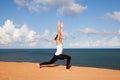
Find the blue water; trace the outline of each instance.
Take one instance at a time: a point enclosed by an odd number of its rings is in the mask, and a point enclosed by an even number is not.
[[[102,68],[113,69],[120,70],[120,49],[64,49],[63,54],[66,54],[71,56],[72,57],[71,64],[73,66],[78,66],[91,67]],[[54,54],[56,50],[54,49],[0,49],[0,61],[13,62],[32,62],[39,63],[45,61],[49,61],[52,57]],[[65,60],[60,60],[55,63],[56,64],[66,65],[65,64]]]

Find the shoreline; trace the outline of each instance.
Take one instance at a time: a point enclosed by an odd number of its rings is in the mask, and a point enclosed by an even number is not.
[[[0,61],[0,80],[41,80],[39,79],[44,80],[57,80],[55,79],[60,80],[81,80],[79,79],[84,80],[120,80],[120,70],[116,70],[100,68],[89,67],[85,67],[71,66],[70,70],[68,71],[66,71],[66,67],[62,65],[53,65],[47,66],[40,68],[38,67],[39,63],[23,62],[6,62]]]

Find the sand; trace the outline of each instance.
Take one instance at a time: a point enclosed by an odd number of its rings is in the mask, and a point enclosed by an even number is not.
[[[21,62],[0,62],[0,80],[120,80],[120,70],[105,69],[99,68],[86,67],[82,67],[72,66],[68,72],[65,68],[65,66],[61,65],[55,66],[57,65],[53,65],[42,67],[44,68],[39,68],[38,63]]]

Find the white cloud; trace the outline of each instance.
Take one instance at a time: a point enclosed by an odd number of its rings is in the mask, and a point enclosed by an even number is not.
[[[116,36],[114,37],[109,41],[108,42],[108,46],[113,46],[114,47],[115,46],[120,47],[120,38]]]
[[[12,33],[14,30],[14,26],[12,21],[8,20],[7,20],[4,25],[0,28],[0,44],[7,44],[11,42],[12,41],[12,37],[10,36],[14,33]]]
[[[119,36],[120,34],[120,28],[117,33]]]
[[[100,33],[103,34],[105,34],[110,35],[115,33],[113,32],[108,31],[106,30],[102,30],[104,31]]]
[[[119,33],[120,35],[120,30],[113,32],[108,31],[106,30],[100,31],[95,29],[89,28],[84,28],[86,29],[82,29],[78,30],[78,33],[76,34],[78,34],[74,39],[70,40],[70,43],[68,43],[70,47],[77,48],[115,48],[113,47],[118,48],[120,47],[120,37]],[[95,35],[95,36],[92,35],[96,34]]]
[[[49,48],[47,47],[52,48],[56,46],[52,44],[56,42],[51,42],[54,41],[54,36],[56,36],[52,33],[50,33],[50,31],[46,29],[42,34],[38,34],[36,31],[29,29],[30,28],[26,25],[25,24],[18,28],[15,25],[12,21],[8,19],[9,20],[6,20],[4,24],[1,26],[0,27],[0,47],[5,46],[7,46],[5,47],[12,45],[10,46],[15,46],[16,44],[16,47],[28,47],[33,46],[31,47],[36,47],[36,46],[41,48],[45,47],[43,48]],[[83,47],[87,48],[86,47],[90,48],[88,47],[120,47],[120,30],[119,30],[115,32],[111,32],[106,30],[102,31],[96,30],[97,29],[88,28],[84,28],[86,29],[81,29],[77,32],[81,33],[84,33],[84,35],[82,34],[80,36],[78,33],[74,32],[68,33],[70,32],[64,32],[64,40],[66,43],[65,42],[65,47],[69,47],[73,48],[76,47],[78,48]],[[92,35],[86,36],[85,35],[89,35],[87,34],[95,34],[95,36]],[[105,34],[107,35],[102,35]],[[46,44],[48,45],[45,45]]]
[[[0,44],[8,44],[19,41],[23,41],[22,40],[23,37],[28,38],[26,37],[29,32],[28,28],[27,30],[26,28],[28,27],[26,26],[22,26],[19,30],[19,28],[15,28],[15,26],[12,21],[8,19],[9,20],[6,20],[4,24],[0,29]],[[26,27],[25,29],[24,27],[25,27]]]
[[[25,7],[26,5],[24,0],[14,0],[15,3],[22,7]]]
[[[16,28],[16,27],[10,19],[9,21],[9,19],[5,21],[4,25],[0,27],[0,45],[10,45],[8,44],[15,45],[17,42],[19,48],[22,44],[22,46],[29,45],[26,47],[33,46],[37,45],[38,42],[39,44],[42,39],[44,41],[45,40],[49,42],[51,40],[53,40],[48,30],[44,30],[46,31],[42,34],[41,35],[34,31],[35,30],[30,30],[26,24],[25,26],[25,24],[20,27],[21,28]]]
[[[81,48],[120,48],[120,38],[117,36],[115,36],[111,38],[106,37],[105,39],[104,37],[96,39],[96,40],[89,39],[85,40],[80,40],[73,42],[72,41],[69,45],[70,47]]]
[[[120,34],[120,30],[116,31],[117,32],[113,32],[106,30],[101,31],[91,28],[83,28],[85,29],[80,29],[76,31],[79,33],[80,33],[88,35],[113,35],[117,33],[118,34]]]
[[[57,15],[74,15],[78,14],[87,9],[87,7],[85,6],[83,6],[77,3],[76,0],[14,0],[14,1],[19,7],[23,7],[26,8],[31,11],[38,12],[47,11],[53,9],[57,9]]]
[[[49,30],[45,30],[43,34],[41,35],[41,39],[49,42],[49,41],[54,40],[54,36],[50,34]]]
[[[74,2],[66,2],[69,4],[66,4],[57,10],[57,14],[60,15],[74,15],[78,14],[87,9],[87,7],[82,6]]]
[[[120,22],[120,12],[118,11],[116,11],[112,13],[106,13],[105,17],[106,16],[109,17],[114,20]]]
[[[75,33],[74,35],[71,31],[71,33],[67,32],[63,32],[63,38],[66,39],[74,39],[75,37]]]
[[[97,30],[90,28],[87,28],[83,29],[79,29],[78,32],[85,34],[97,34],[99,32]]]

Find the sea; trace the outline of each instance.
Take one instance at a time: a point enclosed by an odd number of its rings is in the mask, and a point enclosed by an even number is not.
[[[71,66],[89,67],[101,68],[117,70],[120,70],[120,49],[64,49],[63,52],[63,54],[66,54],[71,56]],[[40,63],[45,61],[49,61],[53,56],[56,50],[57,49],[0,49],[0,61],[5,62],[25,62]],[[54,63],[55,64],[60,65],[64,65],[66,64],[66,60],[59,60]]]

